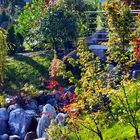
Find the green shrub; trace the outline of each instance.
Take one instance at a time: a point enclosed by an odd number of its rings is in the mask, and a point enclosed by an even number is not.
[[[62,47],[69,42],[73,42],[77,40],[79,32],[79,24],[78,17],[75,11],[69,10],[68,10],[64,7],[60,5],[58,6],[54,4],[55,5],[51,6],[47,12],[46,16],[42,19],[42,23],[41,28],[42,32],[47,40],[47,41],[51,43],[54,48],[58,50],[59,45],[61,47]],[[63,48],[66,49],[68,48]]]
[[[7,49],[6,38],[4,34],[4,32],[1,28],[0,31],[0,89],[1,91],[1,87],[4,81],[5,71],[6,67],[6,63]]]
[[[7,36],[7,41],[9,50],[9,54],[16,54],[14,53],[19,52],[22,51],[24,49],[23,46],[24,39],[22,35],[20,33],[16,33],[14,25],[10,25],[12,26],[9,26]]]

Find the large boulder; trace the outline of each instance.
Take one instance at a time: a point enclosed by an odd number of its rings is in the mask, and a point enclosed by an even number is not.
[[[14,105],[10,105],[8,108],[8,112],[10,112],[19,108],[20,108],[22,107],[18,104],[12,104]]]
[[[37,110],[38,109],[37,105],[38,105],[36,100],[32,99],[28,100],[27,103],[26,108],[30,110]]]
[[[33,140],[37,138],[37,136],[35,132],[28,132],[25,137],[24,140]]]
[[[43,108],[42,116],[41,117],[38,123],[37,130],[36,132],[38,137],[45,137],[46,135],[45,129],[48,128],[51,122],[51,119],[55,119],[56,115],[56,111],[54,107],[52,105],[48,104],[46,104]]]
[[[61,113],[60,113],[56,116],[55,120],[56,124],[66,125],[65,124],[65,119],[67,116],[67,114]]]
[[[38,108],[37,112],[39,113],[43,112],[43,105],[39,105]]]
[[[0,140],[9,140],[9,138],[8,134],[2,134],[4,135],[0,135]]]
[[[26,111],[22,109],[18,109],[11,111],[9,117],[9,125],[11,134],[15,135],[19,135],[21,138],[22,139],[24,138],[29,128],[33,118],[36,114],[34,111],[30,110],[26,110]]]
[[[9,140],[20,140],[20,137],[17,135],[13,135],[9,137]]]
[[[7,134],[9,132],[8,125],[8,119],[9,115],[7,109],[5,108],[1,108],[0,111],[0,135]]]
[[[0,108],[0,119],[4,120],[8,120],[9,114],[8,116],[8,112],[6,108]]]

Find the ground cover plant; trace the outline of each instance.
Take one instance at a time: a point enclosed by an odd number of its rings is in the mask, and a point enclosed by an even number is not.
[[[32,84],[37,87],[37,86],[40,82],[39,83],[39,78],[40,76],[44,76],[46,79],[48,76],[48,70],[50,62],[51,56],[42,56],[40,55],[44,52],[39,52],[35,53],[24,56],[19,55],[12,57],[8,57],[7,62],[6,79],[6,80],[8,83],[10,85],[16,88],[16,87],[20,88],[25,85],[23,84],[29,83],[27,84]]]

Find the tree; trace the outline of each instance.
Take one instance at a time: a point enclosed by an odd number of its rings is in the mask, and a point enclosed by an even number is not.
[[[120,85],[118,90],[114,91],[113,89],[110,97],[113,103],[112,108],[114,115],[117,115],[118,122],[121,122],[125,124],[125,125],[128,124],[135,130],[135,135],[136,139],[140,139],[139,129],[140,115],[139,117],[140,107],[139,109],[140,104],[139,102],[140,94],[139,89],[140,83],[136,81],[128,81],[123,80]]]
[[[62,6],[58,6],[54,4],[48,10],[47,14],[42,20],[41,28],[42,32],[47,40],[50,42],[55,49],[59,49],[56,47],[61,46],[65,46],[66,43],[73,42],[77,40],[79,32],[79,26],[78,17],[75,11],[71,11],[66,9]]]
[[[19,32],[23,37],[26,44],[27,45],[31,48],[35,48],[33,47],[37,45],[34,45],[34,42],[40,43],[41,42],[45,39],[42,36],[42,34],[39,29],[40,29],[41,21],[41,20],[46,14],[45,10],[47,7],[48,6],[45,1],[41,0],[34,0],[30,3],[26,3],[26,7],[25,5],[23,12],[20,14],[19,15],[17,19],[17,23],[18,23],[16,27],[15,26],[16,32]]]
[[[111,2],[106,2],[104,6],[106,11],[107,23],[108,38],[108,42],[105,44],[107,47],[107,53],[108,55],[107,60],[110,64],[111,63],[117,64],[121,72],[121,76],[123,74],[125,75],[129,70],[133,61],[133,54],[131,50],[130,43],[133,39],[132,32],[131,28],[133,24],[133,18],[130,12],[131,10],[129,6],[126,3],[118,1],[115,1]]]

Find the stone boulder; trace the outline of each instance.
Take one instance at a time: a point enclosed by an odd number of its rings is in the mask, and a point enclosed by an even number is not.
[[[37,105],[38,105],[36,100],[32,99],[28,100],[27,103],[26,108],[29,110],[37,110],[38,109]]]
[[[7,109],[5,108],[1,108],[0,111],[0,135],[7,134],[9,132],[8,125],[8,119],[9,115]]]
[[[4,120],[8,120],[9,115],[7,109],[5,108],[0,108],[0,119]]]
[[[56,115],[56,111],[54,107],[52,105],[48,104],[46,104],[43,108],[42,116],[41,117],[38,123],[37,130],[36,132],[38,137],[41,138],[41,137],[45,137],[47,135],[45,131],[46,128],[48,128],[51,122],[51,119],[55,119]]]
[[[19,108],[20,108],[22,107],[18,104],[13,104],[15,105],[10,105],[8,108],[8,112],[10,112]]]
[[[30,110],[17,109],[12,111],[11,110],[9,117],[9,125],[11,134],[15,135],[19,135],[21,138],[22,139],[24,138],[29,128],[33,118],[36,114],[34,111]]]
[[[9,137],[9,140],[20,140],[20,137],[17,135],[13,135]]]
[[[9,138],[8,134],[2,134],[4,135],[0,135],[0,140],[9,140]]]
[[[24,140],[33,140],[37,138],[37,136],[35,132],[28,132],[25,137]]]
[[[67,114],[61,113],[60,113],[56,116],[55,120],[56,124],[60,124],[59,123],[63,125],[65,125],[65,119],[67,116]]]

